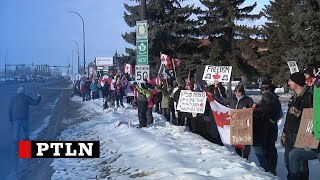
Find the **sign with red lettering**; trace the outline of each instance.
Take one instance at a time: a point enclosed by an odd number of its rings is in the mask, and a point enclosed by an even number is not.
[[[319,140],[317,140],[314,138],[313,131],[313,108],[304,108],[303,110],[301,119],[299,129],[296,140],[294,146],[294,147],[303,148],[317,149],[319,144]]]
[[[180,110],[181,112],[200,113],[204,113],[205,109],[206,100],[206,96],[205,92],[194,92],[187,90],[181,90],[177,107],[177,110]]]
[[[236,145],[252,145],[253,143],[253,131],[252,127],[253,109],[251,108],[244,108],[246,109],[241,109],[231,110],[230,113],[230,140],[231,144]]]

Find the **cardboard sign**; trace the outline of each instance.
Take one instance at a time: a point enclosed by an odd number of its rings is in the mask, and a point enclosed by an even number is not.
[[[320,141],[315,139],[313,133],[312,135],[313,127],[313,120],[312,122],[313,116],[313,108],[304,108],[303,110],[301,119],[299,129],[296,140],[294,146],[294,147],[303,148],[317,149]]]
[[[320,140],[320,88],[318,88],[315,86],[314,85],[313,107],[314,111],[313,112],[313,123],[314,137],[319,140]]]
[[[204,65],[197,65],[197,67],[195,77],[195,82],[202,85],[206,85],[207,84],[206,81],[202,80],[202,79],[204,72],[206,66]]]
[[[299,72],[299,69],[295,61],[288,61],[287,63],[289,67],[291,75],[292,74],[296,72]]]
[[[205,92],[194,92],[186,90],[181,90],[181,91],[178,103],[177,110],[180,110],[181,112],[200,113],[204,113],[206,101],[206,96]]]
[[[203,75],[202,79],[206,81],[212,81],[218,80],[220,82],[229,82],[230,80],[232,70],[232,66],[216,66],[206,65]]]
[[[231,144],[246,145],[253,145],[253,129],[252,123],[253,113],[253,109],[251,108],[244,108],[246,109],[241,109],[231,110],[230,113],[230,140]]]

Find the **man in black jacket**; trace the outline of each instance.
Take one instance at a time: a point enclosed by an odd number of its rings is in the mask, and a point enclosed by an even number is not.
[[[8,111],[9,113],[9,120],[12,124],[13,126],[15,151],[17,154],[18,148],[18,141],[20,140],[20,136],[19,138],[21,128],[22,128],[24,137],[23,139],[25,140],[29,140],[29,106],[32,105],[34,106],[39,104],[41,100],[41,97],[39,93],[37,93],[38,96],[36,100],[35,100],[29,96],[25,95],[25,90],[23,87],[19,87],[17,91],[17,95],[16,95],[12,98],[10,102]]]
[[[277,140],[278,134],[278,123],[277,125],[278,120],[282,118],[282,114],[283,114],[282,110],[281,103],[278,98],[279,98],[274,92],[275,88],[271,80],[264,80],[260,88],[262,95],[262,99],[260,103],[256,106],[255,113],[260,113],[261,121],[258,123],[263,126],[260,128],[255,128],[255,130],[258,134],[262,132],[261,128],[265,130],[264,134],[261,134],[261,141],[264,148],[263,149],[265,152],[265,157],[266,163],[264,168],[267,172],[271,172],[272,174],[277,175],[276,169],[277,165],[278,156],[277,151],[275,144]],[[253,122],[256,124],[258,122]]]
[[[313,104],[313,96],[309,86],[305,85],[305,76],[299,72],[291,74],[288,84],[291,89],[296,93],[290,98],[288,105],[288,109],[286,117],[286,120],[281,138],[281,143],[283,147],[284,145],[285,151],[285,164],[288,171],[288,180],[290,175],[289,160],[289,153],[294,147],[295,142],[299,127],[302,115],[303,108],[312,108]],[[309,176],[308,161],[300,161],[300,171],[298,176],[302,179],[308,179]]]

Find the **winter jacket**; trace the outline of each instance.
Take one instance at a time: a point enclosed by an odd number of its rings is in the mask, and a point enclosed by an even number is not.
[[[162,88],[162,95],[161,108],[170,108],[171,101],[172,97],[171,99],[170,96],[172,92],[172,90],[173,90],[171,86],[169,85],[167,88],[166,86]]]
[[[280,112],[282,112],[280,101],[279,101],[277,96],[273,93],[269,92],[266,92],[262,94],[262,96],[261,101],[257,104],[255,110],[254,108],[253,117],[253,144],[256,145],[260,145],[265,143],[266,141],[267,136],[271,136],[267,133],[269,133],[269,129],[280,117]]]
[[[290,133],[294,134],[297,134],[299,127],[301,119],[303,108],[312,108],[313,106],[313,96],[312,91],[311,91],[309,86],[305,86],[300,94],[292,96],[288,104],[288,109],[286,117],[286,120],[283,131],[286,134]]]
[[[179,86],[177,92],[176,90],[173,96],[173,101],[177,103],[178,103],[181,91],[182,90],[186,89],[185,88],[181,86]]]
[[[148,90],[142,88],[137,85],[135,85],[135,87],[138,93],[138,97],[137,101],[143,101],[147,102],[150,96],[151,96],[151,92]]]
[[[94,83],[91,83],[90,86],[90,90],[93,92],[97,92],[98,90],[98,84]]]
[[[251,108],[253,104],[253,102],[252,98],[249,97],[245,95],[240,99],[239,100],[235,97],[237,96],[233,96],[232,98],[228,98],[223,100],[223,104],[227,104],[232,109],[236,109]]]
[[[8,111],[9,115],[9,121],[20,120],[29,120],[29,107],[30,105],[34,106],[39,104],[41,100],[41,96],[38,96],[35,100],[29,96],[28,96],[24,94],[18,94],[12,98],[10,102]]]

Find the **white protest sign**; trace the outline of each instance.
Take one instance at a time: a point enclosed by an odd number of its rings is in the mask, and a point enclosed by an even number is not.
[[[216,66],[206,65],[204,72],[203,77],[202,79],[206,81],[213,81],[218,80],[220,82],[229,82],[230,80],[232,70],[232,66]]]
[[[291,75],[292,74],[296,72],[299,72],[299,69],[295,61],[288,61],[287,63],[289,67]]]
[[[110,90],[115,90],[115,86],[116,80],[112,79],[110,86]]]
[[[126,96],[134,96],[134,85],[132,84],[136,81],[129,81],[127,86],[126,93],[127,93]]]
[[[200,113],[204,113],[205,109],[206,100],[206,96],[205,92],[194,92],[186,90],[181,90],[177,109],[178,107],[181,112]]]
[[[135,68],[135,81],[139,83],[143,83],[144,82],[144,78],[145,79],[149,80],[149,65],[136,65]]]

